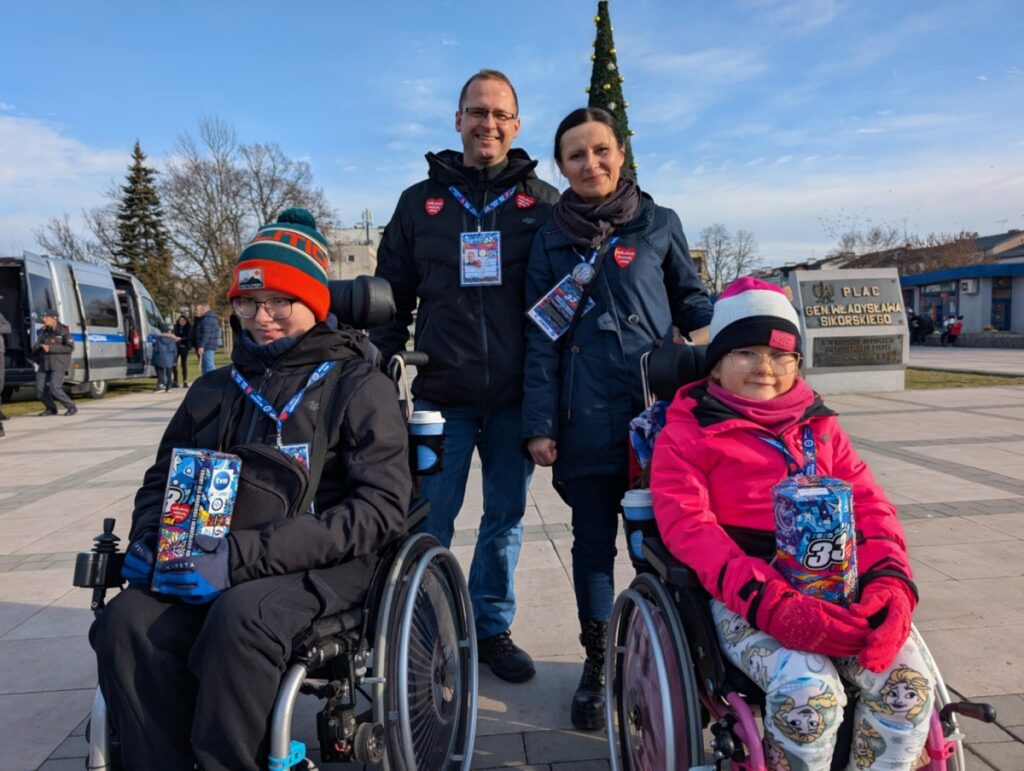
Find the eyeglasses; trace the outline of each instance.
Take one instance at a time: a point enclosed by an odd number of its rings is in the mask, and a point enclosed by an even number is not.
[[[292,313],[292,305],[299,300],[285,297],[273,297],[263,301],[259,301],[246,297],[237,297],[232,300],[232,306],[236,314],[243,319],[251,319],[257,316],[260,305],[264,308],[269,316],[275,320],[283,320],[289,318]]]
[[[727,354],[736,370],[742,373],[750,373],[759,368],[763,360],[768,360],[772,373],[776,375],[789,374],[797,368],[801,359],[800,354],[792,352],[776,352],[765,354],[750,350],[741,349],[732,351]]]
[[[462,113],[475,122],[480,123],[486,121],[488,115],[492,116],[498,125],[504,125],[516,119],[516,115],[500,110],[489,110],[477,107],[467,107],[462,110]]]

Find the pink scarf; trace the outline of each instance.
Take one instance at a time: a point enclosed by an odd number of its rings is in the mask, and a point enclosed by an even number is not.
[[[797,378],[792,388],[787,392],[768,400],[751,399],[727,390],[717,383],[709,380],[707,388],[709,395],[748,420],[767,429],[776,435],[798,422],[814,401],[815,394],[802,378]]]

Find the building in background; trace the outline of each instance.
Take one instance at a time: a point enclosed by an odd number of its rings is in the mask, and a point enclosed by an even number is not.
[[[329,279],[351,279],[361,275],[373,275],[376,269],[377,257],[377,250],[384,228],[374,226],[372,213],[369,209],[363,211],[363,219],[352,227],[332,229],[324,233],[330,244],[329,254],[330,262],[328,271]]]

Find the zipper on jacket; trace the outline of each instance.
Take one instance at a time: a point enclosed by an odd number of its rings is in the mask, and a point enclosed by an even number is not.
[[[489,349],[487,333],[486,310],[484,299],[484,293],[485,287],[477,287],[477,294],[480,305],[480,327],[481,347],[483,355],[483,397],[489,401],[490,372],[489,359]],[[486,179],[485,172],[481,169],[480,174],[481,178],[486,184],[478,212],[487,205],[489,195],[491,191],[490,183]],[[497,226],[498,208],[492,212],[494,225],[494,230],[498,230]],[[478,219],[477,224],[478,231],[482,230],[483,222]]]

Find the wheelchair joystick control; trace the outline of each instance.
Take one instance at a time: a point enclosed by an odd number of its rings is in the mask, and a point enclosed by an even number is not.
[[[120,539],[113,531],[116,522],[115,518],[105,518],[103,522],[103,532],[94,537],[92,550],[88,552],[80,552],[76,558],[73,586],[92,589],[91,609],[97,616],[105,606],[105,595],[108,588],[120,587],[123,583],[121,572],[124,556],[118,546]]]

